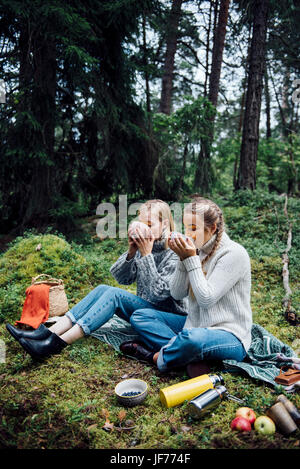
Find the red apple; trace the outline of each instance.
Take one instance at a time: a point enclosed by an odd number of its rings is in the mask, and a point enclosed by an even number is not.
[[[231,429],[241,431],[239,432],[247,431],[251,431],[251,425],[248,419],[247,419],[243,417],[239,416],[235,418],[234,418],[231,423],[230,425]]]
[[[256,415],[254,411],[251,408],[247,407],[241,407],[236,410],[236,417],[243,417],[250,421],[251,426],[252,425],[256,419]]]

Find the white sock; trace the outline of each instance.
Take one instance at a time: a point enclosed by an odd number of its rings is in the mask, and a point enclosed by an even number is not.
[[[81,327],[77,324],[74,325],[74,326],[62,335],[59,337],[63,340],[68,344],[71,344],[77,340],[85,336],[85,335]]]
[[[52,332],[60,336],[61,335],[73,327],[73,326],[72,322],[70,318],[66,316],[63,316],[52,326],[48,329]]]

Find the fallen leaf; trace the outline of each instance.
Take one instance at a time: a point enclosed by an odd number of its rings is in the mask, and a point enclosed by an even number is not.
[[[118,416],[120,423],[123,421],[126,416],[127,413],[126,410],[121,410],[118,415]]]
[[[108,416],[109,418],[109,411],[107,409],[103,408],[101,412],[103,417],[105,418],[105,422],[102,428],[103,430],[108,431],[112,431],[114,428],[114,424],[110,422]]]
[[[112,431],[114,428],[114,424],[112,423],[108,420],[106,420],[104,425],[103,425],[102,429],[108,432]]]

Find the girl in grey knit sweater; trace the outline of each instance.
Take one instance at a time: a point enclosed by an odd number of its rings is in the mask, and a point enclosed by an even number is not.
[[[120,288],[102,284],[98,286],[69,311],[55,324],[49,330],[42,325],[36,330],[32,332],[23,332],[7,324],[8,330],[19,342],[25,350],[35,358],[42,358],[61,351],[64,347],[93,332],[103,325],[115,314],[130,323],[133,313],[138,312],[146,317],[156,311],[163,311],[167,315],[176,317],[181,325],[186,320],[186,302],[185,298],[175,299],[170,296],[169,283],[178,261],[178,256],[174,251],[168,248],[168,234],[175,228],[169,205],[158,199],[153,199],[143,204],[139,210],[139,223],[132,224],[129,228],[128,249],[111,267],[110,272],[120,284],[127,285],[137,282],[137,295]],[[154,345],[155,350],[159,349],[163,343],[161,337]],[[158,338],[160,331],[156,331]]]

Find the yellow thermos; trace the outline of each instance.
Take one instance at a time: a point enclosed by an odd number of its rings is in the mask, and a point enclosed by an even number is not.
[[[224,384],[223,376],[217,375],[211,375],[205,374],[176,384],[162,389],[160,391],[160,399],[163,405],[169,408],[181,404],[184,400],[188,400],[193,398],[206,391],[209,389],[213,389],[216,384]]]

